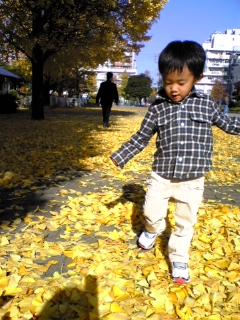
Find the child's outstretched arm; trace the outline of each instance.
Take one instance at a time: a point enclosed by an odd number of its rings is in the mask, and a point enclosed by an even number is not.
[[[150,107],[142,122],[141,126],[138,132],[133,135],[128,142],[124,143],[117,151],[113,153],[110,157],[114,164],[122,168],[124,167],[126,163],[136,155],[142,151],[148,144],[153,136],[156,132],[156,125],[157,121],[156,110],[155,106]]]
[[[228,115],[221,112],[220,112],[218,108],[214,105],[213,110],[213,124],[214,124],[227,133],[235,135],[240,135],[240,117],[229,117]]]

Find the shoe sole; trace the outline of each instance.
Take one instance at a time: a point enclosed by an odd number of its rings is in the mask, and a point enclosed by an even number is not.
[[[155,243],[151,244],[153,245],[147,248],[142,245],[138,240],[137,243],[138,247],[146,251],[149,250],[151,250],[153,248],[154,244]]]
[[[185,284],[190,282],[190,278],[187,279],[179,277],[175,278],[177,277],[172,277],[172,281],[175,283],[180,284]]]

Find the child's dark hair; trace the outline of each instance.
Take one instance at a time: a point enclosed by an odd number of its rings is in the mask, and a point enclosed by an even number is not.
[[[200,77],[203,72],[205,62],[206,58],[205,51],[201,45],[193,41],[173,41],[168,44],[163,50],[159,56],[158,65],[160,73],[164,76],[171,72],[177,71],[182,72],[185,65],[191,71],[196,80]]]

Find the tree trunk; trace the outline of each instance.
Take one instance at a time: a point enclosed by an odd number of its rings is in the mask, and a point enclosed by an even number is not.
[[[30,117],[34,120],[43,120],[44,118],[44,109],[43,88],[43,67],[44,63],[42,59],[36,59],[32,60],[32,117]]]

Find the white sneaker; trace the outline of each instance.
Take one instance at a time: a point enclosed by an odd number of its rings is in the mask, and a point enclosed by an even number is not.
[[[153,247],[156,237],[157,239],[158,234],[149,233],[148,231],[143,231],[138,240],[138,244],[142,249],[147,250],[151,249]]]
[[[190,278],[189,274],[188,265],[187,263],[175,262],[173,262],[171,263],[172,267],[172,280],[176,283],[182,284],[190,282]]]

